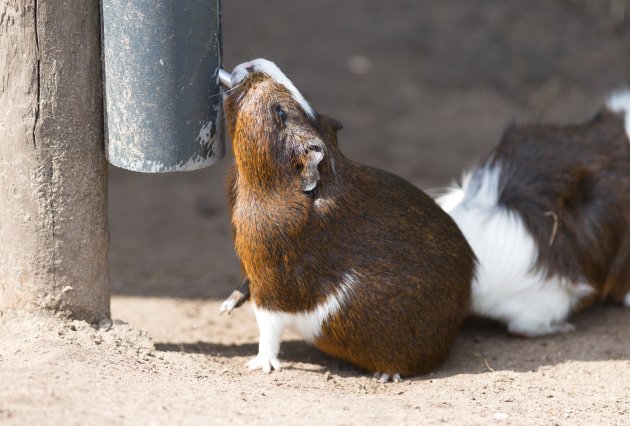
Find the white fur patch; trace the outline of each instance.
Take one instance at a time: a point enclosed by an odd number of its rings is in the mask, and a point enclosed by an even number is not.
[[[464,176],[462,186],[439,198],[437,202],[457,223],[479,260],[476,280],[473,285],[472,309],[475,314],[506,322],[511,332],[530,335],[540,335],[558,331],[566,331],[565,322],[573,307],[585,296],[594,290],[584,283],[572,283],[557,277],[547,279],[543,274],[533,270],[538,254],[536,243],[526,229],[520,216],[498,204],[498,185],[501,167],[486,167]]]
[[[278,311],[271,311],[257,307],[252,303],[260,333],[258,356],[250,362],[250,369],[261,369],[268,372],[271,366],[278,369],[275,365],[279,351],[282,334],[289,327],[299,334],[308,342],[312,342],[321,335],[323,323],[349,302],[357,284],[356,274],[353,272],[344,274],[339,287],[336,292],[328,296],[326,300],[311,311],[299,313],[289,313]]]
[[[606,104],[609,109],[614,112],[623,115],[625,118],[625,127],[629,140],[630,138],[630,88],[626,88],[615,92],[608,97]]]
[[[276,82],[282,85],[287,89],[294,99],[301,107],[310,119],[315,119],[315,113],[313,109],[300,92],[282,71],[272,62],[265,59],[260,58],[247,62],[243,63],[234,68],[232,75],[232,86],[234,87],[244,80],[249,72],[247,68],[252,68],[251,72],[258,72],[266,74]]]
[[[626,294],[624,302],[624,303],[626,307],[630,307],[630,293]]]
[[[459,186],[457,184],[453,184],[446,193],[436,198],[437,203],[444,211],[448,212],[455,208],[459,204],[464,200],[465,194],[464,190]],[[468,178],[468,174],[465,174],[463,178],[464,179]]]

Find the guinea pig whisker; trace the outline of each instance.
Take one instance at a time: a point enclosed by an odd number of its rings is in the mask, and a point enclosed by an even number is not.
[[[221,90],[221,92],[217,94],[209,96],[212,98],[220,96],[224,96],[228,95],[237,89],[243,84],[241,83],[238,84],[228,89]]]

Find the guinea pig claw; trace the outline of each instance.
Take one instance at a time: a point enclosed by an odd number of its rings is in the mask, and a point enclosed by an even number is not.
[[[397,373],[392,376],[388,375],[390,374],[385,373],[375,372],[373,376],[374,379],[378,379],[379,383],[388,383],[390,380],[395,383],[399,383],[402,382],[401,376]]]
[[[227,312],[228,316],[234,308],[232,303],[229,303],[232,301],[226,300],[222,303],[219,313],[221,315]]]
[[[261,370],[265,373],[269,374],[271,372],[272,368],[277,371],[281,370],[280,362],[277,358],[265,356],[258,354],[256,357],[247,362],[247,366],[250,371]]]

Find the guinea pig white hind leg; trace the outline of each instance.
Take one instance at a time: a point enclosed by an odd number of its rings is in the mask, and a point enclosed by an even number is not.
[[[576,328],[567,321],[574,307],[582,297],[592,293],[593,289],[585,284],[571,284],[559,279],[545,280],[535,276],[523,276],[521,283],[530,287],[522,287],[520,291],[516,291],[510,294],[506,293],[504,289],[481,287],[475,284],[477,288],[473,290],[473,311],[479,315],[496,319],[507,323],[508,331],[512,334],[524,337],[534,337],[557,333],[564,333],[572,331]]]
[[[538,337],[551,334],[560,333],[567,333],[575,330],[575,326],[572,324],[567,322],[553,323],[553,324],[546,321],[535,320],[530,322],[522,318],[514,318],[508,324],[508,330],[512,335],[529,338]]]
[[[278,371],[281,369],[280,363],[278,357],[282,335],[285,330],[289,325],[289,319],[281,313],[277,313],[258,308],[253,304],[256,319],[259,330],[259,350],[258,355],[247,363],[249,370],[261,370],[266,373],[270,373],[272,368]]]

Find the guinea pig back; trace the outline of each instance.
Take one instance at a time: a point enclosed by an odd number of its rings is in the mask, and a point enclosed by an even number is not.
[[[480,261],[480,268],[473,289],[473,313],[506,322],[511,333],[533,336],[574,329],[572,325],[566,322],[571,313],[598,300],[610,300],[630,305],[630,115],[630,90],[613,94],[606,106],[593,119],[581,124],[565,126],[544,125],[510,126],[489,158],[464,177],[462,186],[453,189],[438,201],[460,226]]]

